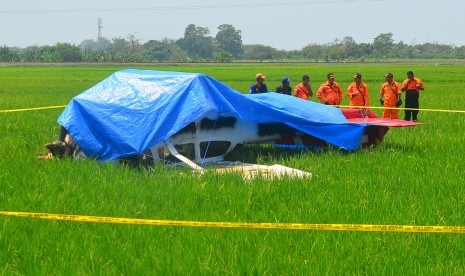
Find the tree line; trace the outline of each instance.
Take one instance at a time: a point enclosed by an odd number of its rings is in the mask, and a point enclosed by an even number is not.
[[[52,46],[29,46],[24,48],[0,46],[0,62],[43,62],[47,63],[66,62],[166,62],[217,62],[250,61],[309,61],[313,62],[372,61],[380,61],[398,59],[465,59],[465,46],[459,46],[430,43],[411,45],[393,41],[393,33],[381,33],[373,39],[373,43],[357,43],[350,35],[327,44],[309,44],[301,49],[289,51],[281,50],[265,45],[246,45],[242,43],[241,31],[228,24],[221,24],[215,37],[211,36],[208,28],[190,24],[186,27],[183,38],[173,39],[151,40],[143,44],[133,33],[126,38],[116,38],[108,39],[103,37],[96,40],[90,39],[84,40],[78,45],[67,43],[58,43]]]

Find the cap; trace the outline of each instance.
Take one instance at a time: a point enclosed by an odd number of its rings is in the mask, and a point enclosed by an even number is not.
[[[413,71],[409,71],[408,70],[407,75],[414,75]]]
[[[385,77],[393,77],[393,74],[392,73],[388,73],[383,76]]]
[[[262,73],[258,73],[257,75],[256,73],[256,79],[265,78],[266,76],[265,77]]]
[[[362,75],[359,73],[357,73],[351,77],[355,78],[353,79],[358,78],[362,78]]]
[[[332,72],[327,74],[327,78],[334,78],[335,77],[333,73]]]
[[[282,79],[282,83],[291,83],[291,80],[287,77],[286,77]]]

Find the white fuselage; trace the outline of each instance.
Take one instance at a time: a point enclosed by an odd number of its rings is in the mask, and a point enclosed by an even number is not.
[[[260,133],[260,126],[257,122],[247,121],[235,116],[219,116],[214,113],[210,113],[201,117],[174,135],[167,139],[176,149],[179,153],[194,162],[199,164],[202,163],[215,162],[223,160],[225,155],[233,150],[239,144],[261,143],[274,141],[281,138],[281,133]],[[162,142],[150,148],[152,156],[164,159],[171,154],[166,144]]]

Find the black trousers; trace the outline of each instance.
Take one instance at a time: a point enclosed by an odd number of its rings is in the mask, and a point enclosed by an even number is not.
[[[407,90],[406,92],[405,109],[405,117],[404,119],[409,122],[411,118],[413,121],[417,121],[417,116],[419,112],[418,110],[408,110],[408,108],[420,109],[419,108],[419,93],[415,90]]]

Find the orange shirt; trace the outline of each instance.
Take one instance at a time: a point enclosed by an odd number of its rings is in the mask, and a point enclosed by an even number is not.
[[[340,86],[337,82],[333,82],[331,86],[328,81],[322,84],[317,92],[317,96],[322,103],[327,102],[332,105],[337,105],[341,103],[343,94]]]
[[[308,87],[306,86],[302,83],[301,83],[297,85],[294,90],[294,96],[301,98],[305,100],[309,100],[309,96],[310,97],[314,94],[310,92],[311,89],[310,84]]]
[[[407,89],[405,90],[417,90],[415,91],[420,92],[420,89],[416,87],[417,85],[418,84],[423,87],[423,85],[422,81],[418,78],[415,78],[415,77],[411,80],[407,78],[404,82],[403,81],[402,87],[406,85],[407,85]]]
[[[368,86],[363,82],[359,82],[361,83],[357,85],[357,84],[358,83],[354,82],[349,85],[347,92],[347,96],[348,96],[350,100],[349,105],[352,106],[367,106],[367,108],[370,104],[369,95],[369,91]]]
[[[384,106],[395,107],[398,99],[398,94],[402,93],[399,82],[393,81],[391,83],[387,82],[383,83],[380,92],[381,97],[384,97]]]

